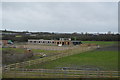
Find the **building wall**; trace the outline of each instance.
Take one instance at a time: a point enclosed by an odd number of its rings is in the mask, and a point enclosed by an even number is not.
[[[54,44],[54,40],[28,40],[28,43],[39,44]]]
[[[72,44],[71,41],[66,41],[60,40],[56,40],[54,41],[56,45],[60,44],[65,45],[71,45]]]
[[[28,40],[28,43],[37,44],[47,44],[60,45],[58,44],[67,45],[71,45],[71,41],[67,41],[59,40]]]
[[[78,45],[83,44],[79,41],[64,40],[63,39],[61,40],[43,40],[45,39],[35,40],[32,39],[28,40],[29,45],[30,43],[35,44],[46,44],[59,45],[59,44],[66,45]]]

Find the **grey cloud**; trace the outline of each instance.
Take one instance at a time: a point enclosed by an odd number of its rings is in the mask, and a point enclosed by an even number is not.
[[[110,31],[117,32],[117,27],[118,29],[117,22],[117,3],[101,3],[89,2],[85,3],[83,2],[73,3],[75,2],[59,3],[52,2],[46,3],[35,3],[31,2],[25,3],[26,2],[16,3],[12,3],[7,2],[9,3],[3,3],[3,29],[16,30],[20,30],[37,31],[41,31],[60,32],[75,32],[73,31],[80,32],[105,32]]]
[[[2,0],[2,2],[118,2],[120,0]]]

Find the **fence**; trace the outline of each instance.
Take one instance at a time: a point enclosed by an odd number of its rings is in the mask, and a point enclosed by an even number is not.
[[[51,69],[20,69],[16,71],[12,71],[4,73],[4,75],[13,75],[10,77],[20,77],[18,76],[27,77],[25,76],[34,77],[43,77],[43,75],[47,77],[49,76],[53,76],[53,78],[60,77],[62,74],[63,79],[65,77],[73,77],[88,78],[119,78],[118,71],[90,71],[76,70],[65,70]]]

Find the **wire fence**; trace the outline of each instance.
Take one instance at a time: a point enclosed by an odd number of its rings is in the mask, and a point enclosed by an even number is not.
[[[27,76],[32,77],[30,76],[35,77],[42,77],[43,74],[47,76],[55,75],[52,77],[57,78],[55,77],[60,77],[62,74],[62,77],[66,77],[64,76],[70,77],[74,77],[89,78],[119,78],[118,71],[92,71],[78,70],[63,70],[59,69],[61,70],[55,69],[20,69],[16,71],[8,71],[5,73],[3,74],[6,75],[11,75],[13,77],[19,76],[17,77],[21,76],[26,77]]]

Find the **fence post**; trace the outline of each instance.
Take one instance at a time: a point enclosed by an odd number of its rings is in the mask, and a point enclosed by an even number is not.
[[[98,78],[100,78],[100,71],[98,71]]]
[[[112,72],[110,72],[110,76],[112,79]]]

